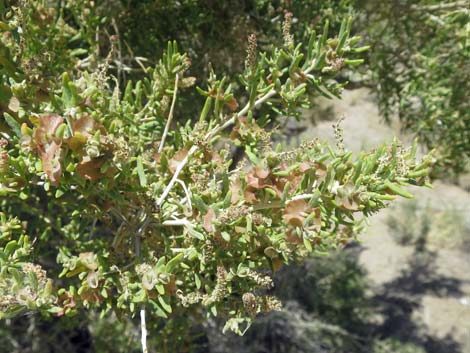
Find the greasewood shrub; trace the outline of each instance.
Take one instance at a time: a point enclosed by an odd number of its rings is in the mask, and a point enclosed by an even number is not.
[[[202,307],[206,316],[220,316],[226,320],[225,329],[242,334],[257,314],[281,308],[280,301],[265,293],[272,285],[271,274],[285,264],[301,260],[313,252],[326,251],[349,242],[360,231],[364,219],[385,206],[397,196],[412,197],[402,186],[423,185],[433,158],[415,159],[416,145],[406,149],[397,140],[354,157],[343,144],[341,126],[336,125],[337,146],[332,147],[315,138],[290,151],[272,144],[269,126],[289,115],[297,116],[300,107],[309,107],[308,95],[340,96],[343,85],[334,80],[341,70],[361,64],[359,56],[366,48],[357,46],[359,38],[350,36],[351,18],[343,21],[337,35],[329,33],[328,21],[319,35],[313,32],[305,45],[296,42],[291,33],[292,14],[286,12],[282,28],[283,46],[258,52],[256,35],[248,37],[245,67],[237,79],[245,93],[233,94],[231,80],[212,71],[205,85],[194,88],[195,78],[189,74],[191,62],[171,41],[160,62],[147,69],[144,79],[120,85],[108,72],[112,54],[101,60],[95,49],[93,29],[98,23],[92,2],[70,2],[65,11],[57,12],[45,2],[27,1],[2,8],[2,59],[1,78],[3,115],[0,151],[0,267],[0,315],[4,318],[31,311],[60,316],[98,310],[103,315],[112,311],[123,317],[140,311],[145,324],[145,312],[170,320],[175,315]],[[178,98],[193,89],[205,99],[196,116],[179,118]],[[245,159],[231,166],[234,147],[242,148]],[[110,50],[115,51],[118,37],[111,37]],[[142,328],[144,352],[146,331]]]

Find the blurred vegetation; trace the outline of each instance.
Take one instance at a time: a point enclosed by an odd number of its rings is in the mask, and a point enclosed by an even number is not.
[[[470,219],[467,217],[468,209],[458,209],[451,205],[447,207],[439,208],[421,204],[418,201],[412,200],[394,208],[394,212],[389,215],[387,221],[387,225],[398,243],[402,245],[416,246],[424,242],[432,249],[446,248],[447,249],[460,249],[464,251],[470,250]]]
[[[211,63],[216,73],[232,74],[242,72],[246,55],[246,38],[253,33],[257,34],[259,48],[266,49],[273,44],[278,45],[283,42],[280,35],[285,11],[289,11],[296,15],[292,30],[296,40],[300,42],[308,40],[311,30],[320,31],[327,20],[331,22],[331,32],[337,32],[343,19],[352,11],[352,0],[338,0],[319,1],[311,0],[289,1],[246,0],[242,1],[220,1],[208,0],[204,1],[184,0],[180,1],[128,0],[112,0],[104,2],[97,11],[110,19],[111,27],[106,30],[118,32],[123,43],[123,52],[131,57],[141,56],[154,61],[162,54],[168,40],[177,40],[183,51],[187,52],[194,63],[192,68],[199,78],[208,78],[208,64]]]
[[[389,0],[381,1],[378,7],[375,1],[358,1],[363,21],[358,30],[365,35],[365,40],[372,46],[369,52],[369,66],[372,89],[378,95],[379,105],[386,120],[391,120],[398,114],[403,129],[415,133],[423,144],[430,149],[436,149],[440,162],[435,171],[435,176],[448,177],[451,172],[460,173],[468,170],[470,158],[470,106],[468,95],[470,88],[470,1]]]

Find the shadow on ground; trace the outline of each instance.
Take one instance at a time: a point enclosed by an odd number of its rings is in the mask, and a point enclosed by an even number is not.
[[[422,237],[415,242],[414,251],[404,270],[390,281],[375,289],[370,286],[365,269],[359,263],[358,258],[363,249],[359,244],[354,244],[343,250],[328,256],[316,256],[301,266],[286,268],[277,275],[275,294],[282,298],[286,306],[284,311],[270,314],[259,318],[243,338],[234,337],[215,339],[216,345],[211,347],[211,352],[290,353],[427,353],[465,353],[460,345],[449,335],[439,338],[430,333],[428,328],[416,313],[421,309],[423,296],[428,295],[440,297],[461,296],[460,280],[439,274],[436,264],[436,253],[426,249],[427,237],[425,232]]]
[[[422,296],[429,294],[438,297],[455,297],[463,295],[460,289],[461,281],[455,278],[445,276],[438,274],[435,260],[437,254],[426,249],[426,237],[423,237],[416,245],[412,256],[406,267],[398,277],[382,286],[380,292],[375,295],[373,300],[379,307],[378,311],[384,319],[383,323],[376,328],[376,334],[380,337],[394,337],[403,342],[409,342],[419,347],[430,353],[462,352],[460,345],[448,335],[443,338],[436,338],[426,332],[426,327],[414,314],[420,309]]]

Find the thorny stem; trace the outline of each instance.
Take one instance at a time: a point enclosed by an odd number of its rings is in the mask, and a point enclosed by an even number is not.
[[[239,112],[238,112],[236,116],[233,116],[229,119],[222,125],[218,127],[216,127],[210,132],[206,135],[206,138],[211,138],[219,132],[223,130],[227,127],[234,123],[235,123],[235,118],[237,117],[238,118],[247,114],[250,108],[250,104],[248,104]],[[272,90],[271,90],[267,93],[256,101],[253,106],[253,108],[263,103],[277,93],[273,88]]]
[[[146,313],[145,308],[146,307],[142,306],[140,311],[141,327],[141,338],[142,352],[144,353],[148,353],[147,342],[147,338],[146,319]]]
[[[165,128],[163,134],[158,150],[158,153],[161,153],[163,149],[165,140],[169,131],[170,125],[173,117],[175,104],[177,95],[178,83],[179,78],[178,73],[176,75],[174,89],[172,101],[169,114]]]
[[[190,210],[190,212],[192,212],[192,208],[191,197],[189,189],[187,187],[184,182],[179,179],[177,179],[177,181],[182,187],[186,195],[186,200]]]
[[[155,204],[159,207],[160,207],[176,182],[180,173],[184,167],[187,163],[190,157],[197,151],[198,147],[195,145],[193,145],[184,158],[178,165],[172,178],[162,194]]]
[[[289,200],[286,201],[286,203],[289,203],[298,200],[312,199],[311,198],[316,195],[314,194],[300,194],[302,195],[297,195],[293,197]]]
[[[186,219],[175,219],[173,220],[167,220],[163,222],[162,221],[162,225],[167,226],[191,226],[191,223]]]
[[[140,309],[141,331],[141,339],[142,353],[148,353],[147,342],[146,314],[145,306],[146,305],[142,304]],[[137,231],[134,237],[135,241],[135,254],[137,259],[141,259],[141,236],[145,231],[150,222],[150,218],[147,214],[142,224]]]

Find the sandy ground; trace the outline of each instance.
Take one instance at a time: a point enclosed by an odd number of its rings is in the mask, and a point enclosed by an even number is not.
[[[431,239],[425,239],[424,246],[418,249],[417,245],[398,245],[386,220],[411,200],[401,200],[396,206],[381,213],[371,219],[371,228],[360,238],[363,248],[359,261],[367,269],[373,290],[372,296],[379,301],[391,303],[383,317],[384,325],[395,331],[396,336],[407,341],[421,340],[422,346],[430,353],[470,353],[470,262],[469,249],[440,237],[441,229],[430,230]],[[330,104],[331,108],[314,116],[318,124],[299,135],[300,140],[315,137],[332,141],[333,135],[332,122],[344,116],[343,128],[345,144],[351,150],[369,149],[396,136],[406,144],[412,140],[410,136],[401,135],[398,124],[387,126],[379,116],[377,107],[368,91],[364,89],[345,92],[343,100],[320,105],[324,108]],[[440,181],[436,181],[432,190],[426,189],[410,190],[415,193],[418,207],[426,207],[429,216],[433,219],[445,212],[459,212],[459,222],[470,222],[470,194],[465,188]],[[327,115],[332,121],[326,121],[326,117],[321,115]]]

